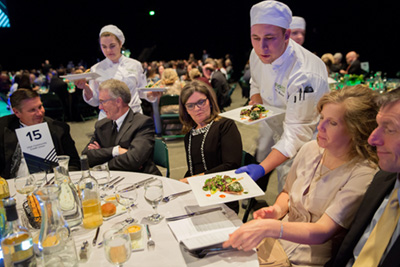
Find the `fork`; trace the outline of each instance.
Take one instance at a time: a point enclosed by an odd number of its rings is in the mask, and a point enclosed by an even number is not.
[[[147,237],[148,237],[147,245],[148,249],[156,247],[155,246],[155,242],[152,240],[151,235],[151,234],[148,224],[146,224]]]

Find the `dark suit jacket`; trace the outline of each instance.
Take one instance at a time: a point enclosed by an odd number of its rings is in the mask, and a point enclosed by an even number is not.
[[[97,141],[101,147],[100,149],[90,150],[86,147],[82,152],[82,154],[87,154],[90,167],[107,162],[110,170],[133,171],[161,175],[160,171],[158,170],[153,161],[154,143],[154,137],[155,133],[153,121],[150,117],[129,110],[127,115],[120,129],[116,138],[115,143],[111,143],[110,137],[112,133],[112,120],[105,118],[95,123],[95,132],[89,144]],[[112,152],[114,146],[119,145],[129,151],[116,157],[113,157]]]
[[[365,74],[365,70],[364,72],[361,68],[361,64],[359,60],[357,58],[350,66],[350,68],[348,70],[348,74],[354,74],[358,75]]]
[[[228,83],[223,73],[222,72],[217,70],[218,71],[214,71],[211,78],[211,82],[212,88],[216,91],[217,99],[219,107],[221,110],[225,107],[229,106],[231,104],[231,100],[229,96],[229,92],[230,88]]]
[[[13,114],[0,118],[0,175],[6,179],[10,178],[11,164],[11,159],[17,145],[18,140],[14,130],[20,127],[20,123],[18,118]],[[70,127],[66,123],[54,120],[48,117],[44,117],[44,122],[47,122],[57,155],[70,155],[69,168],[70,171],[76,171],[80,170],[80,160],[73,140],[70,134]]]
[[[382,171],[379,171],[375,176],[365,195],[363,200],[355,217],[355,219],[340,247],[337,255],[333,263],[331,262],[327,265],[332,266],[345,266],[349,260],[349,259],[353,257],[353,251],[359,240],[366,228],[370,223],[376,211],[382,203],[383,199],[393,190],[397,175],[396,173],[390,173]],[[381,266],[400,266],[399,254],[400,250],[400,238],[398,238]]]

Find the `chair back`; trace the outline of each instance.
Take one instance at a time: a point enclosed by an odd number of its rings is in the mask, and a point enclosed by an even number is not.
[[[179,105],[179,95],[163,95],[160,97],[160,101],[159,103],[160,107],[167,105]]]
[[[153,160],[155,164],[164,168],[166,168],[166,177],[169,177],[170,175],[169,158],[168,152],[168,148],[166,144],[162,139],[156,138],[155,140],[154,149]]]
[[[63,104],[59,96],[53,92],[50,92],[46,94],[41,94],[40,96],[43,106],[44,107],[46,116],[50,117],[56,120],[59,120],[64,121],[65,117],[65,110],[64,112]]]

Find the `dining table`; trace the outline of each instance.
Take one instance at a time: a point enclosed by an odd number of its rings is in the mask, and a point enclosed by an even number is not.
[[[158,206],[158,213],[165,217],[159,223],[153,223],[145,218],[154,213],[152,206],[144,199],[144,187],[142,186],[137,189],[137,200],[131,214],[138,224],[143,225],[142,241],[142,246],[138,249],[133,250],[129,259],[123,266],[188,266],[192,267],[203,266],[250,266],[259,266],[257,255],[255,249],[247,252],[239,250],[235,250],[215,255],[202,258],[195,257],[188,253],[178,242],[170,228],[165,218],[186,214],[188,213],[186,207],[198,205],[196,198],[192,191],[189,192],[172,199],[168,202],[161,202]],[[113,266],[107,260],[105,255],[104,248],[98,245],[103,241],[103,233],[108,229],[114,227],[128,217],[127,212],[108,220],[104,220],[100,228],[96,246],[92,247],[92,242],[96,234],[96,229],[87,230],[80,226],[72,230],[72,234],[76,247],[78,256],[82,245],[86,240],[90,245],[87,262],[80,262],[79,266],[86,266],[90,267]],[[163,186],[164,196],[186,191],[191,189],[190,185],[171,178],[135,172],[114,171],[110,171],[110,180],[118,176],[125,178],[121,183],[136,183],[152,177],[162,180]],[[242,222],[235,212],[230,209],[224,204],[216,204],[223,208],[225,216],[238,228]],[[21,204],[26,196],[17,193],[13,185],[13,180],[8,180],[10,189],[10,195],[14,195],[17,200],[17,208]],[[156,243],[154,247],[147,248],[147,238],[145,225],[148,224],[151,234],[151,238]],[[77,183],[81,176],[81,172],[69,172],[72,182]],[[101,190],[108,194],[113,195],[113,190]],[[34,233],[40,230],[30,229]],[[47,174],[50,178],[54,174]],[[19,210],[20,213],[24,211]]]

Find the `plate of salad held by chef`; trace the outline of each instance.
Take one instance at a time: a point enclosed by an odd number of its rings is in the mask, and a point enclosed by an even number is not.
[[[260,122],[275,116],[285,113],[285,111],[281,109],[275,107],[271,107],[259,104],[255,104],[237,108],[220,114],[221,116],[229,118],[248,125]]]
[[[229,171],[204,175],[188,178],[189,185],[190,185],[200,207],[240,200],[264,195],[264,193],[252,179],[250,176],[245,173],[235,174],[234,170]]]

